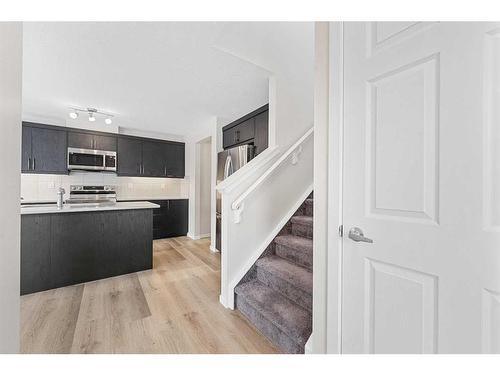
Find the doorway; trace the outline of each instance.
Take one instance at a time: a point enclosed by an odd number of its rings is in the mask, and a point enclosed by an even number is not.
[[[198,239],[209,237],[211,236],[211,217],[212,173],[212,137],[207,137],[196,143],[196,206],[196,213],[195,238]]]

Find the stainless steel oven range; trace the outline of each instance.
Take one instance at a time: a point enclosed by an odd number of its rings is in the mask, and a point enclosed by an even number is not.
[[[75,204],[82,203],[87,204],[91,203],[100,204],[116,204],[116,187],[111,185],[70,185],[70,197],[66,201],[66,203],[71,204]]]

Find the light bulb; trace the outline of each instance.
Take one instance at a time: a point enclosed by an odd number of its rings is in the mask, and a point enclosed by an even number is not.
[[[72,119],[76,119],[78,117],[78,113],[75,111],[73,111],[69,113],[69,117]]]
[[[112,123],[112,119],[110,118],[106,118],[105,120],[105,124],[110,125]]]
[[[89,113],[89,119],[87,119],[91,122],[95,122],[96,118],[94,117],[93,113]]]

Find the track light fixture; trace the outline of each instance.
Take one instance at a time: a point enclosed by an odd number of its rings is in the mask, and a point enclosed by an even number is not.
[[[95,122],[98,116],[99,117],[104,117],[104,122],[108,125],[112,124],[112,119],[115,115],[98,110],[94,108],[80,108],[72,107],[70,108],[69,109],[69,117],[72,119],[77,119],[79,115],[80,112],[86,113],[88,116],[88,120],[91,122]]]

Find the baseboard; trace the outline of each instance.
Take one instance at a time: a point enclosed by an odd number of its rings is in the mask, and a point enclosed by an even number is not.
[[[311,334],[305,345],[305,354],[313,354],[313,341],[312,337],[313,335]]]
[[[314,189],[312,183],[295,203],[292,207],[282,219],[271,232],[264,242],[260,245],[257,249],[250,257],[247,263],[242,267],[240,271],[234,279],[230,282],[228,291],[230,295],[228,296],[230,308],[233,308],[234,299],[230,297],[234,295],[234,290],[238,284],[245,275],[255,263],[261,255],[282,229],[304,202]]]
[[[210,237],[211,235],[210,233],[198,235],[192,235],[191,233],[187,233],[187,237],[188,237],[193,240],[198,240],[204,238]]]

